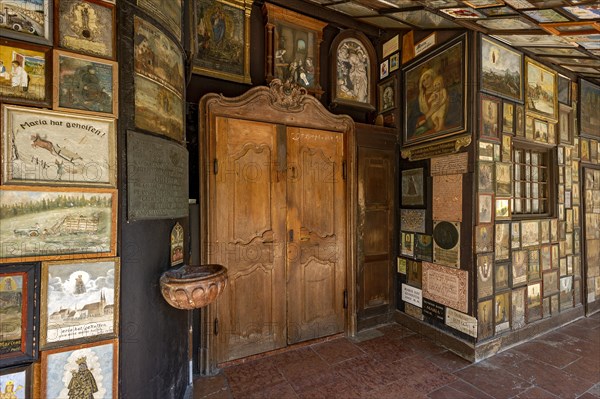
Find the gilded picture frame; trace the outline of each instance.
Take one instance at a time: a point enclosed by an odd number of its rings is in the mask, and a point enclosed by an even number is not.
[[[35,263],[15,264],[5,265],[0,268],[0,296],[3,306],[2,316],[0,320],[0,368],[34,361],[38,359],[39,341],[39,329],[37,325],[39,321],[39,299],[36,286],[39,282],[39,269]]]
[[[523,57],[521,53],[487,36],[481,35],[480,48],[481,65],[480,70],[481,91],[507,99],[519,102],[523,102]]]
[[[46,399],[51,399],[68,396],[68,387],[73,379],[95,380],[98,391],[94,395],[107,398],[118,398],[118,380],[119,348],[118,339],[107,340],[67,347],[47,350],[41,352],[40,388],[41,398]]]
[[[55,43],[62,48],[79,53],[114,60],[116,56],[116,40],[115,33],[116,7],[104,1],[92,0],[54,0],[56,26],[54,32]]]
[[[0,29],[0,36],[41,44],[52,45],[53,33],[53,0],[46,0],[36,1],[34,6],[32,2],[25,0],[13,0],[15,1],[5,2],[2,7],[7,7],[6,12],[17,16],[12,25],[3,25]]]
[[[377,58],[375,50],[370,40],[361,32],[351,29],[343,31],[336,36],[332,43],[330,50],[331,102],[337,104],[342,104],[374,111],[376,104],[375,89],[377,78]],[[381,102],[379,102],[378,111],[383,112],[392,108],[381,109]],[[377,84],[378,92],[377,98],[381,101],[381,94]],[[380,73],[380,79],[388,75],[382,76]],[[387,70],[389,75],[389,66]]]
[[[48,107],[52,106],[52,53],[51,48],[43,46],[1,38],[0,43],[0,69],[5,68],[4,72],[0,74],[0,102],[9,102],[18,104]]]
[[[116,130],[115,119],[43,110],[9,105],[3,105],[0,110],[2,117],[0,144],[2,158],[6,160],[2,166],[1,183],[7,185],[16,184],[115,187],[117,178]]]
[[[74,112],[89,115],[107,116],[116,118],[118,114],[118,64],[114,61],[58,50],[54,50],[53,57],[53,109]]]
[[[79,258],[108,257],[115,256],[116,250],[117,220],[117,189],[14,186],[0,186],[0,237],[4,245],[0,246],[0,263],[72,259],[75,254]]]
[[[526,99],[525,104],[526,112],[551,121],[556,121],[558,117],[558,76],[557,72],[526,56],[525,61],[525,91]]]
[[[48,262],[41,262],[40,345],[42,350],[118,337],[119,317],[120,258],[101,258]]]
[[[250,18],[252,2],[248,0],[235,0],[231,1],[215,0],[193,0],[192,5],[192,46],[194,55],[192,63],[193,73],[246,84],[251,84],[250,67],[250,50],[251,46],[250,29]]]
[[[467,72],[466,51],[468,47],[467,35],[462,35],[457,38],[443,45],[437,49],[417,59],[402,69],[403,90],[402,101],[404,105],[403,120],[403,144],[408,145],[453,135],[467,131],[467,101],[466,80]]]

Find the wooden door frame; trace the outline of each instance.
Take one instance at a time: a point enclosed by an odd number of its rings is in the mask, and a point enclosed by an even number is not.
[[[357,184],[356,179],[356,142],[354,121],[349,116],[332,114],[314,97],[308,94],[304,88],[286,83],[282,83],[279,79],[274,79],[269,86],[260,86],[252,88],[241,96],[230,98],[214,93],[207,94],[201,98],[199,105],[199,167],[200,171],[199,192],[199,208],[200,264],[211,263],[209,244],[214,241],[211,232],[217,222],[210,210],[215,201],[208,196],[215,194],[215,189],[212,185],[213,161],[211,157],[216,151],[216,117],[242,119],[283,125],[291,127],[313,128],[343,134],[346,169],[346,277],[346,288],[348,292],[348,305],[345,311],[345,335],[354,336],[357,328],[356,307],[356,243],[354,238],[356,233]],[[213,323],[216,313],[215,304],[202,308],[200,320],[200,374],[209,375],[217,371],[215,353],[216,341],[213,336]]]

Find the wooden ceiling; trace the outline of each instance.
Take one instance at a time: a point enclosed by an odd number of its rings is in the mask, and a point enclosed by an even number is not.
[[[600,80],[600,0],[424,0],[420,1],[408,0],[304,0],[326,9],[347,15],[358,21],[365,22],[383,30],[410,30],[414,29],[431,30],[466,28],[482,32],[533,55],[544,61],[558,66],[583,77]]]

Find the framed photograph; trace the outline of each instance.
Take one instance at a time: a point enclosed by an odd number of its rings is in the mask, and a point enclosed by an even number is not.
[[[168,3],[161,0],[136,0],[137,6],[146,12],[162,24],[181,42],[182,36],[182,18],[183,0],[177,0],[169,1]],[[214,25],[218,28],[220,21],[216,21]],[[224,25],[220,27],[224,30]]]
[[[495,165],[496,190],[495,191],[497,196],[506,196],[510,197],[512,193],[512,163],[504,163],[496,162]]]
[[[539,226],[539,220],[528,220],[521,222],[521,239],[523,248],[535,246],[539,245],[540,241]]]
[[[519,104],[515,104],[515,135],[520,137],[524,137],[525,133],[525,116],[524,105]]]
[[[72,345],[80,343],[116,337],[118,333],[119,313],[119,287],[120,265],[119,258],[106,258],[102,259],[50,262],[42,262],[40,344],[43,349]]]
[[[115,187],[117,170],[116,149],[116,128],[114,119],[79,115],[14,106],[3,105],[1,109],[2,121],[0,141],[4,162],[2,170],[2,184],[78,185]]]
[[[64,110],[93,115],[117,117],[118,111],[118,68],[116,62],[67,52],[60,50],[54,50],[53,59],[54,64],[53,73],[54,77],[53,94],[53,109]]]
[[[402,191],[401,200],[402,206],[425,206],[424,183],[424,168],[417,168],[415,169],[404,170],[401,172],[402,178],[401,183]]]
[[[111,59],[116,59],[115,32],[115,6],[105,2],[94,0],[55,0],[55,8],[57,25],[55,29],[55,43],[65,49],[84,54]]]
[[[193,20],[192,27],[192,46],[194,55],[192,63],[193,73],[241,83],[251,84],[250,67],[250,51],[251,47],[250,30],[250,19],[252,2],[248,0],[196,0],[192,2],[193,12],[191,16]],[[287,49],[283,47],[272,50],[275,57],[271,72],[278,68],[282,78],[288,73],[291,62],[291,54],[287,54]],[[309,63],[314,78],[315,60],[311,58],[310,61],[304,60],[304,70]]]
[[[481,90],[488,93],[519,102],[523,102],[523,57],[521,53],[486,36],[481,35]]]
[[[494,143],[482,141],[480,139],[479,144],[479,154],[478,159],[481,161],[486,161],[493,162],[494,160]]]
[[[494,212],[494,198],[493,194],[478,194],[478,224],[482,224],[493,223],[494,219],[493,220]]]
[[[41,374],[40,378],[42,399],[67,398],[73,386],[80,387],[81,392],[93,392],[94,397],[118,398],[118,339],[113,339],[57,349],[43,351],[41,355]]]
[[[494,193],[494,162],[483,162],[479,161],[478,164],[478,191],[481,193]]]
[[[388,76],[389,74],[389,60],[384,60],[386,61],[381,62],[379,66],[379,78],[382,79]]]
[[[323,91],[320,85],[320,43],[322,42],[323,30],[327,23],[306,16],[265,2],[262,9],[265,17],[266,80],[269,82],[274,79],[279,79],[284,82],[288,81],[306,88],[308,92],[319,98]],[[366,68],[362,70],[356,70],[356,74],[363,76],[368,73],[365,58],[357,58],[355,68]],[[372,102],[373,106],[375,101],[373,93]],[[250,7],[252,2],[248,1]]]
[[[398,69],[400,65],[400,57],[399,59],[400,53],[398,52],[390,56],[389,63],[389,71],[392,72]]]
[[[527,322],[531,322],[542,318],[542,306],[541,283],[539,282],[537,283],[527,285]]]
[[[3,244],[0,248],[0,263],[71,259],[75,254],[81,258],[115,256],[117,225],[117,190],[96,188],[34,187],[18,186],[1,186],[0,191],[0,234]]]
[[[482,340],[491,336],[494,334],[493,304],[493,300],[489,299],[478,303],[477,315],[478,327],[478,340]]]
[[[512,286],[514,287],[523,284],[527,282],[528,256],[528,250],[518,250],[516,251],[512,251]]]
[[[462,36],[419,58],[403,69],[402,74],[404,83],[402,101],[405,106],[404,113],[404,138],[403,143],[407,145],[464,132],[467,128],[466,79],[467,68],[465,64],[467,43],[466,35]]]
[[[508,134],[503,134],[502,137],[502,154],[501,158],[502,162],[511,162],[512,160],[512,135]]]
[[[596,138],[600,138],[600,131],[597,127],[600,126],[600,118],[598,110],[600,106],[600,86],[580,78],[579,118],[580,128],[581,135]],[[583,153],[581,156],[583,161]]]
[[[2,302],[2,316],[0,320],[0,367],[4,367],[34,361],[38,358],[38,338],[39,330],[37,326],[38,322],[39,302],[36,286],[39,282],[39,272],[36,264],[3,265],[0,269],[0,298]]]
[[[507,133],[514,134],[515,126],[514,120],[515,116],[514,105],[515,104],[503,101],[502,128],[502,132]]]
[[[573,116],[573,112],[572,108],[563,104],[559,104],[559,143],[563,144],[573,145],[574,119]]]
[[[480,137],[483,138],[499,139],[500,127],[500,110],[501,102],[499,99],[481,94],[480,111],[481,115],[480,120]]]
[[[39,0],[33,3],[27,0],[16,0],[2,3],[3,18],[0,27],[0,37],[9,37],[15,39],[42,44],[52,45],[53,31],[52,20],[53,22],[53,1],[49,0]],[[4,18],[8,18],[5,22]]]
[[[512,222],[511,225],[511,249],[517,249],[521,247],[520,222]]]
[[[525,66],[526,88],[525,93],[527,101],[525,101],[526,111],[544,118],[546,118],[554,121],[558,118],[557,73],[551,69],[527,57],[525,59]]]
[[[509,281],[509,263],[494,263],[495,274],[494,283],[494,288],[495,292],[510,288]]]
[[[28,105],[34,105],[47,106],[51,105],[51,97],[52,93],[51,86],[52,77],[51,70],[51,49],[47,47],[2,39],[0,39],[0,101],[8,101]]]
[[[511,203],[510,198],[496,198],[495,207],[495,220],[509,220],[511,216]]]
[[[477,255],[477,277],[478,275],[477,289],[478,293],[477,298],[480,299],[484,298],[489,297],[493,294],[494,285],[493,274],[494,270],[493,254],[489,253],[490,254],[483,254]]]
[[[500,294],[496,294],[494,299],[495,323],[495,332],[497,333],[511,329],[510,328],[510,314],[511,308],[510,301],[512,292],[508,291]]]
[[[415,234],[411,233],[402,232],[401,235],[401,255],[409,257],[413,257],[414,255],[414,235]]]
[[[475,246],[475,252],[477,253],[490,252],[494,250],[494,227],[493,223],[488,225],[476,225],[474,234]]]
[[[184,69],[184,58],[179,46],[172,40],[160,29],[151,23],[137,16],[134,16],[134,72],[157,82],[182,95],[184,91],[185,82]],[[232,59],[231,64],[236,63]]]
[[[529,250],[528,254],[527,281],[535,281],[541,279],[540,257],[540,253],[538,249],[532,249],[534,250]]]
[[[510,259],[510,223],[496,223],[495,226],[495,261],[501,261]]]
[[[558,100],[559,104],[563,104],[569,106],[571,105],[571,101],[572,95],[571,93],[572,83],[570,79],[560,74],[558,76]]]
[[[0,394],[4,394],[6,398],[15,399],[19,399],[34,398],[33,389],[33,365],[27,365],[10,368],[0,369]]]
[[[525,326],[525,317],[526,301],[527,287],[524,287],[512,290],[511,297],[511,321],[512,329],[516,330]]]
[[[398,87],[396,75],[395,75],[377,84],[378,100],[378,112],[382,113],[396,108],[398,103]]]

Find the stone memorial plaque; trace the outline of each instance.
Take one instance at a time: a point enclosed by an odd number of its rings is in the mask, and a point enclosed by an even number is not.
[[[459,268],[460,254],[460,223],[455,223],[443,221],[434,223],[433,238],[433,262],[447,266]]]
[[[426,210],[416,209],[401,209],[401,230],[405,231],[421,233],[425,233],[426,215]]]
[[[424,319],[422,311],[422,309],[413,305],[409,303],[405,303],[404,306],[404,311],[406,314],[415,318],[422,321]]]
[[[167,140],[131,131],[128,131],[127,144],[127,168],[128,220],[170,219],[187,217],[189,212],[188,153],[185,147]]]
[[[459,270],[446,267],[427,262],[422,262],[422,281],[423,297],[437,302],[465,313],[468,311],[468,272],[463,270]]]
[[[431,164],[430,173],[432,176],[443,175],[460,174],[468,172],[468,153],[466,152],[456,154],[442,157],[431,158]]]
[[[402,300],[413,305],[418,307],[422,307],[422,289],[415,288],[406,284],[402,284]]]
[[[431,318],[436,319],[444,324],[445,318],[445,306],[441,304],[428,300],[424,298],[423,303],[422,311],[423,315],[427,316]]]
[[[448,326],[466,334],[473,337],[477,338],[477,319],[464,313],[459,312],[451,308],[447,307],[446,310],[446,317],[445,322]]]
[[[462,222],[462,174],[452,174],[454,175],[433,176],[433,220],[442,220]]]

